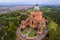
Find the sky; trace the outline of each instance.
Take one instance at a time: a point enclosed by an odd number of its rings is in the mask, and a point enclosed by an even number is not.
[[[9,3],[14,4],[12,3],[19,4],[37,4],[35,3],[42,4],[60,4],[60,0],[0,0],[0,4],[3,3],[7,3],[7,4]]]

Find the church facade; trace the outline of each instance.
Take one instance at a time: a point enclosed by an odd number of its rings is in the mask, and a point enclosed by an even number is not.
[[[29,14],[27,19],[26,20],[22,20],[21,23],[21,28],[23,28],[23,29],[27,27],[28,24],[31,28],[38,28],[38,29],[37,33],[40,34],[44,33],[43,32],[43,30],[45,26],[46,22],[45,18],[43,18],[43,13],[39,11],[39,8],[36,4],[36,8],[35,6],[34,11]]]

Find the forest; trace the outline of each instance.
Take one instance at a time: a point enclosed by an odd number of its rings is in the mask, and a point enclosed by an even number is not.
[[[29,13],[33,11],[33,8],[29,8],[31,9],[21,10],[20,10],[8,12],[6,14],[0,15],[0,40],[15,40],[17,36],[16,35],[16,31],[20,24],[21,24],[21,20],[26,20],[27,16],[28,18]],[[46,22],[46,26],[48,29],[48,33],[44,39],[42,40],[60,40],[60,7],[59,6],[55,7],[45,6],[41,7],[40,6],[40,11],[44,13],[43,14],[44,18],[49,22]]]

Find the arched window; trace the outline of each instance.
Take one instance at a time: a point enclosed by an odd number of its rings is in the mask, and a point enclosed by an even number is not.
[[[33,20],[32,23],[33,25]]]
[[[33,17],[35,17],[34,14]]]
[[[34,18],[34,15],[33,16]]]
[[[40,24],[38,21],[38,26]]]

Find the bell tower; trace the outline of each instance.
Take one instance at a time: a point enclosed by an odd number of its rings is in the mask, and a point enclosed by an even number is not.
[[[37,3],[34,8],[35,11],[39,11],[39,5]]]

